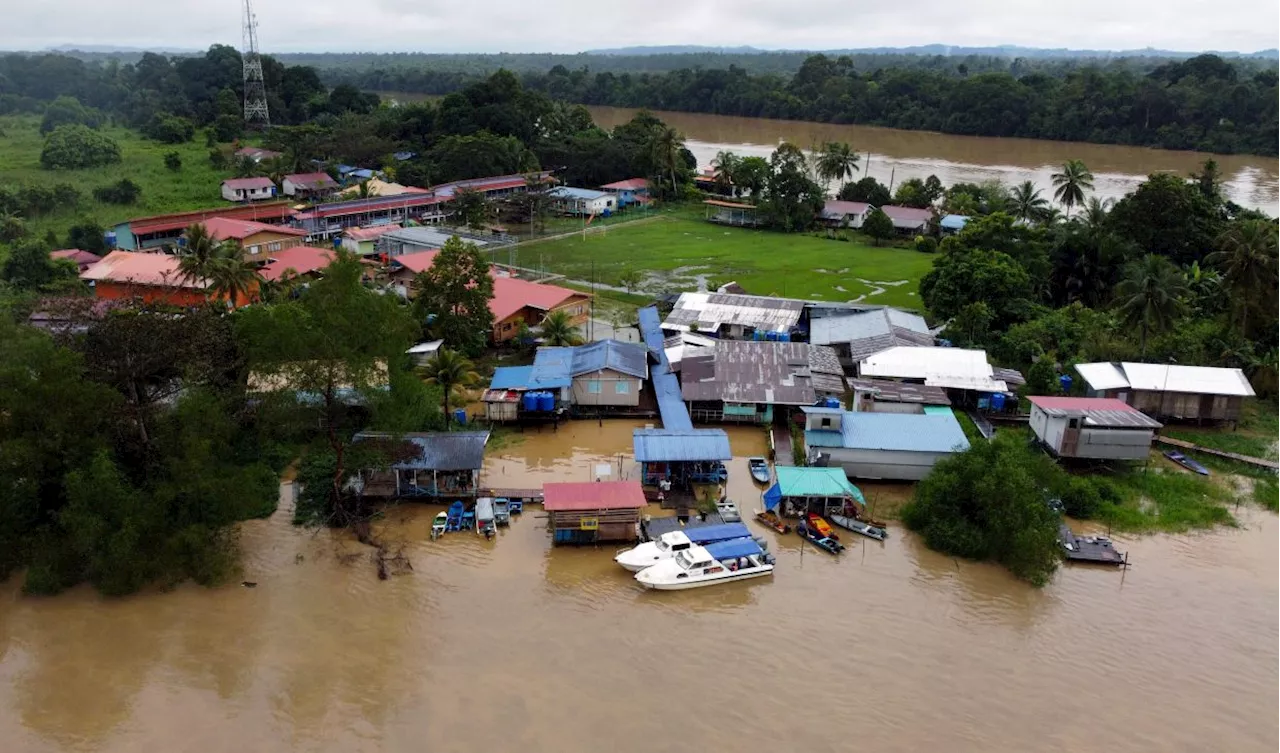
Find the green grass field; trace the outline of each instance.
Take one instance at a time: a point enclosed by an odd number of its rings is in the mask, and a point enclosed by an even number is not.
[[[856,300],[919,309],[918,282],[931,268],[934,256],[900,248],[881,248],[800,234],[790,234],[717,226],[680,212],[610,228],[558,239],[523,244],[518,248],[519,264],[561,274],[572,280],[590,280],[593,263],[597,282],[617,286],[623,270],[634,269],[644,276],[639,290],[648,293],[693,290],[706,283],[710,288],[735,280],[751,294],[785,296],[835,302]]]
[[[232,173],[212,170],[202,132],[197,132],[195,140],[184,144],[170,145],[145,139],[135,131],[120,127],[105,126],[100,130],[120,145],[122,162],[102,168],[52,171],[42,169],[39,160],[44,140],[39,131],[39,118],[34,116],[0,116],[0,185],[8,185],[69,183],[77,187],[82,195],[77,207],[58,209],[48,214],[24,218],[31,237],[42,239],[48,230],[53,230],[61,240],[70,226],[85,219],[95,220],[105,228],[133,217],[227,205],[220,195],[220,183]],[[122,179],[128,177],[143,187],[138,203],[126,206],[104,204],[92,198],[93,189]],[[164,166],[164,155],[176,151],[181,157],[183,168],[175,173]]]

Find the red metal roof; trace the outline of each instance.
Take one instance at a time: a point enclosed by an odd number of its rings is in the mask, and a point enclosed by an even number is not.
[[[205,289],[206,281],[185,279],[179,271],[179,259],[175,256],[158,253],[142,253],[116,250],[112,252],[81,274],[81,279],[88,281],[104,281],[176,288]]]
[[[436,256],[439,252],[439,249],[433,249],[392,257],[391,262],[395,265],[401,266],[415,273],[420,273],[429,269],[432,265]]]
[[[388,197],[377,197],[369,199],[360,199],[318,206],[307,213],[300,214],[299,218],[306,219],[353,215],[396,208],[418,207],[436,204],[448,201],[450,197],[439,197],[417,193],[413,194],[400,194]]]
[[[51,258],[58,259],[68,259],[79,265],[88,265],[100,261],[102,257],[87,251],[76,249],[63,249],[50,252]]]
[[[632,178],[603,185],[599,188],[606,190],[646,190],[648,187],[648,180],[644,178]]]
[[[580,511],[602,509],[641,509],[647,505],[641,485],[638,481],[615,481],[611,482],[549,483],[543,485],[544,509],[550,511]]]
[[[850,214],[864,214],[869,211],[872,205],[862,202],[836,200],[827,200],[824,205],[823,215],[833,214],[837,215]]]
[[[302,237],[307,235],[306,231],[288,227],[268,224],[247,220],[222,217],[208,218],[202,222],[212,238],[219,241],[228,239],[241,240],[262,232],[267,232]]]
[[[379,226],[347,228],[344,232],[344,236],[355,241],[360,241],[373,240],[390,231],[401,229],[400,224],[388,224]]]
[[[890,218],[902,220],[927,221],[933,216],[931,210],[918,208],[894,205],[887,205],[879,208]]]
[[[285,272],[290,269],[299,275],[304,275],[327,267],[333,260],[334,254],[332,249],[309,246],[297,246],[271,254],[269,262],[264,266],[261,272],[264,279],[274,281],[283,277]]]
[[[321,172],[311,172],[313,173],[293,174],[284,175],[284,179],[288,180],[296,186],[308,189],[320,189],[335,188],[339,185],[327,173]]]
[[[281,222],[292,217],[296,214],[288,202],[273,202],[227,207],[227,206],[132,219],[128,223],[130,230],[135,236],[180,229],[213,217],[219,217]]]
[[[556,286],[532,282],[509,277],[494,277],[494,295],[490,302],[490,308],[496,321],[501,321],[526,307],[542,311],[548,311],[560,305],[572,296],[579,295],[586,298],[586,294],[573,290]]]
[[[1107,410],[1140,413],[1137,409],[1116,398],[1098,398],[1051,396],[1032,396],[1027,399],[1033,404],[1045,409],[1050,409],[1068,411],[1082,411]]]
[[[267,188],[272,187],[275,185],[271,179],[266,177],[250,177],[248,178],[236,178],[224,180],[222,185],[235,189],[244,189]]]

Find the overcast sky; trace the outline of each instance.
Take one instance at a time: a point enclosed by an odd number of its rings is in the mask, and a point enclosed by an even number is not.
[[[1215,50],[1255,51],[1279,46],[1280,2],[1267,0],[917,0],[908,3],[829,0],[656,0],[604,2],[554,0],[255,0],[262,51],[578,52],[586,49],[640,45],[749,45],[771,49],[831,49],[940,43],[967,46],[1014,44],[1026,46],[1104,49],[1157,48],[1188,51]],[[240,45],[240,1],[231,0],[6,0],[0,31],[0,48],[31,50],[66,44],[205,49],[212,42]]]

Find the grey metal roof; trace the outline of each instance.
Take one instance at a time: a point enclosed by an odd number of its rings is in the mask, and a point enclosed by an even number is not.
[[[433,470],[440,471],[479,470],[482,465],[485,446],[490,435],[488,431],[472,431],[468,432],[436,432],[395,434],[375,432],[361,432],[354,437],[355,441],[374,440],[401,440],[414,444],[418,455],[392,463],[392,468],[403,470]]]
[[[728,460],[733,457],[727,434],[722,429],[636,429],[633,433],[633,450],[637,462],[684,462],[718,460]]]
[[[686,357],[681,365],[683,399],[687,401],[720,401],[734,403],[759,403],[793,405],[811,405],[819,394],[838,394],[844,391],[843,372],[836,352],[828,347],[793,342],[723,341],[718,342],[711,354]]]
[[[444,231],[431,227],[408,227],[390,231],[380,236],[379,243],[394,241],[424,248],[441,248],[451,238],[459,233]],[[464,236],[464,240],[482,247],[490,244],[486,241]]]
[[[570,375],[575,376],[604,369],[608,369],[643,379],[648,377],[648,365],[646,347],[636,343],[630,343],[609,339],[571,348]]]
[[[889,451],[913,451],[939,453],[964,451],[969,444],[957,420],[952,413],[914,414],[860,412],[847,412],[841,417],[841,431],[806,431],[806,443],[811,446],[820,446]]]
[[[746,326],[763,331],[787,332],[797,324],[805,305],[804,301],[763,296],[711,293],[682,293],[663,325],[667,329],[687,328],[696,323],[701,330],[713,331],[726,324]]]
[[[1012,387],[1021,386],[1026,384],[1026,380],[1020,371],[1014,369],[999,367],[993,367],[993,378],[1000,381],[1004,381],[1008,386]]]
[[[944,389],[938,387],[905,383],[889,380],[855,379],[851,378],[847,381],[851,390],[858,391],[874,391],[876,400],[883,402],[895,402],[949,406],[950,401]]]
[[[847,342],[858,339],[891,334],[895,328],[901,328],[913,333],[927,335],[929,331],[926,321],[918,314],[891,308],[876,309],[843,315],[821,317],[813,319],[810,326],[810,343],[822,345]]]
[[[1033,396],[1028,398],[1035,408],[1054,418],[1084,418],[1086,426],[1113,428],[1144,428],[1155,429],[1162,428],[1161,424],[1135,408],[1116,398],[1093,398],[1050,396]]]

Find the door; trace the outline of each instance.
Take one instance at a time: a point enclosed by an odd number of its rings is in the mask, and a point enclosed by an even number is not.
[[[1199,403],[1199,410],[1196,417],[1200,419],[1212,418],[1222,418],[1222,416],[1218,416],[1214,414],[1214,404],[1215,396],[1209,394],[1201,395]]]
[[[1059,453],[1062,457],[1075,457],[1077,453],[1080,433],[1080,418],[1072,418],[1068,420],[1068,426],[1064,431]]]

